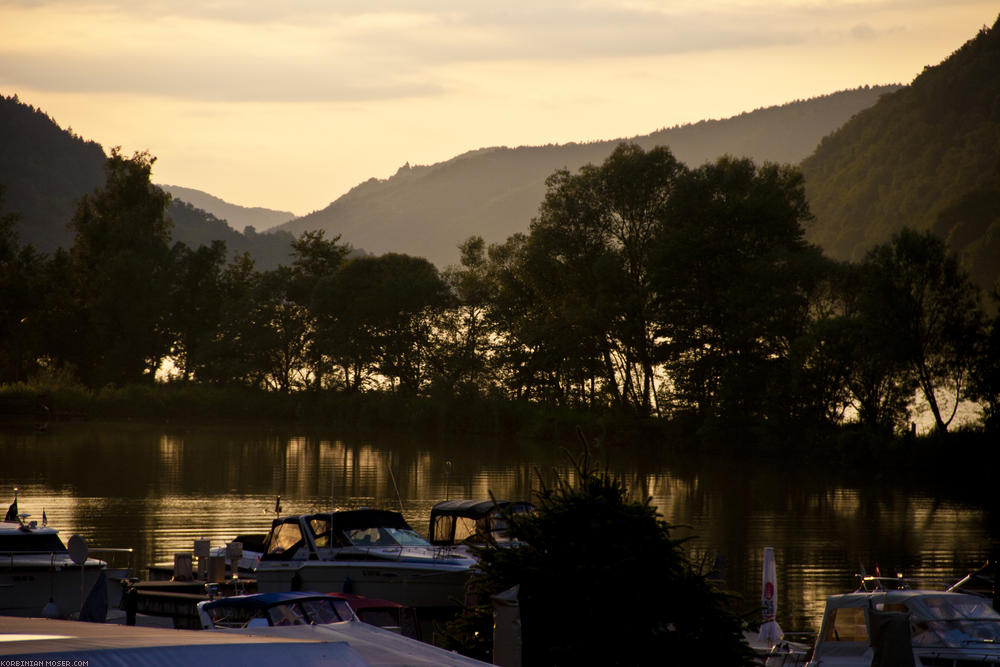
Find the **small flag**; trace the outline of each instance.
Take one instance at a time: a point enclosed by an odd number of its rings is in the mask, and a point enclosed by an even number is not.
[[[278,497],[277,495],[274,511],[276,514],[280,514],[282,507],[281,509],[280,500],[280,494]]]
[[[45,509],[43,508],[42,524],[43,526],[47,526],[47,518]]]
[[[9,522],[18,521],[18,514],[17,499],[16,496],[14,501],[9,507],[5,516],[4,520]]]

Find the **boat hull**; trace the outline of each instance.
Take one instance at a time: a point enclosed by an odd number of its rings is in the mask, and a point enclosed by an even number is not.
[[[258,568],[256,572],[258,591],[264,593],[297,590],[324,592],[344,592],[393,601],[410,607],[423,608],[458,606],[463,603],[466,585],[471,575],[469,567],[442,567],[431,569],[419,564],[364,562],[289,561],[279,562]]]
[[[80,566],[71,563],[64,566],[39,563],[23,562],[9,563],[0,558],[0,615],[41,617],[46,615],[61,618],[76,617],[97,580],[103,566],[97,563]],[[56,609],[45,609],[50,600],[55,601]]]

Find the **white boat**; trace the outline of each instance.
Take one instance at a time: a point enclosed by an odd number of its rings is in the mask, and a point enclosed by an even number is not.
[[[357,663],[331,661],[331,663],[406,667],[421,665],[450,666],[457,667],[487,664],[470,658],[435,647],[399,633],[361,621],[347,601],[317,593],[291,592],[240,596],[200,602],[198,608],[203,629],[212,631],[248,636],[306,640],[343,645],[356,657]]]
[[[17,513],[17,496],[0,524],[0,614],[10,616],[34,616],[56,618],[78,617],[103,621],[109,603],[107,582],[109,573],[106,561],[88,557],[86,542],[78,536],[71,537],[69,547],[60,538],[57,530],[47,526],[47,522],[28,521],[30,514]]]
[[[263,593],[299,590],[354,593],[368,597],[390,600],[410,607],[421,608],[453,607],[464,601],[465,587],[476,561],[449,548],[435,547],[413,530],[399,513],[383,510],[361,509],[357,510],[291,516],[275,519],[264,545],[265,549],[256,570],[258,591]]]
[[[954,667],[970,665],[1000,665],[1000,616],[985,597],[946,591],[904,588],[900,580],[883,580],[870,577],[864,579],[865,586],[857,592],[828,597],[821,628],[809,667],[855,667],[874,664],[893,665],[903,664],[918,667]]]

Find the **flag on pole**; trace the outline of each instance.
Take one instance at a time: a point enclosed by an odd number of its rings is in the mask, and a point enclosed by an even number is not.
[[[13,522],[18,521],[18,511],[17,500],[16,495],[13,502],[8,509],[4,521]]]

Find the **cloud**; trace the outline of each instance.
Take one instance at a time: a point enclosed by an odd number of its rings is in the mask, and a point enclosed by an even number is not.
[[[214,101],[360,101],[442,96],[450,90],[449,68],[501,63],[517,66],[589,63],[628,58],[653,58],[814,43],[874,40],[889,30],[899,30],[899,10],[927,5],[928,0],[903,2],[719,1],[592,0],[588,2],[510,0],[505,4],[427,0],[286,0],[282,2],[251,0],[0,0],[0,22],[23,37],[0,41],[0,84],[77,92],[129,92]],[[895,17],[887,29],[886,12]]]

